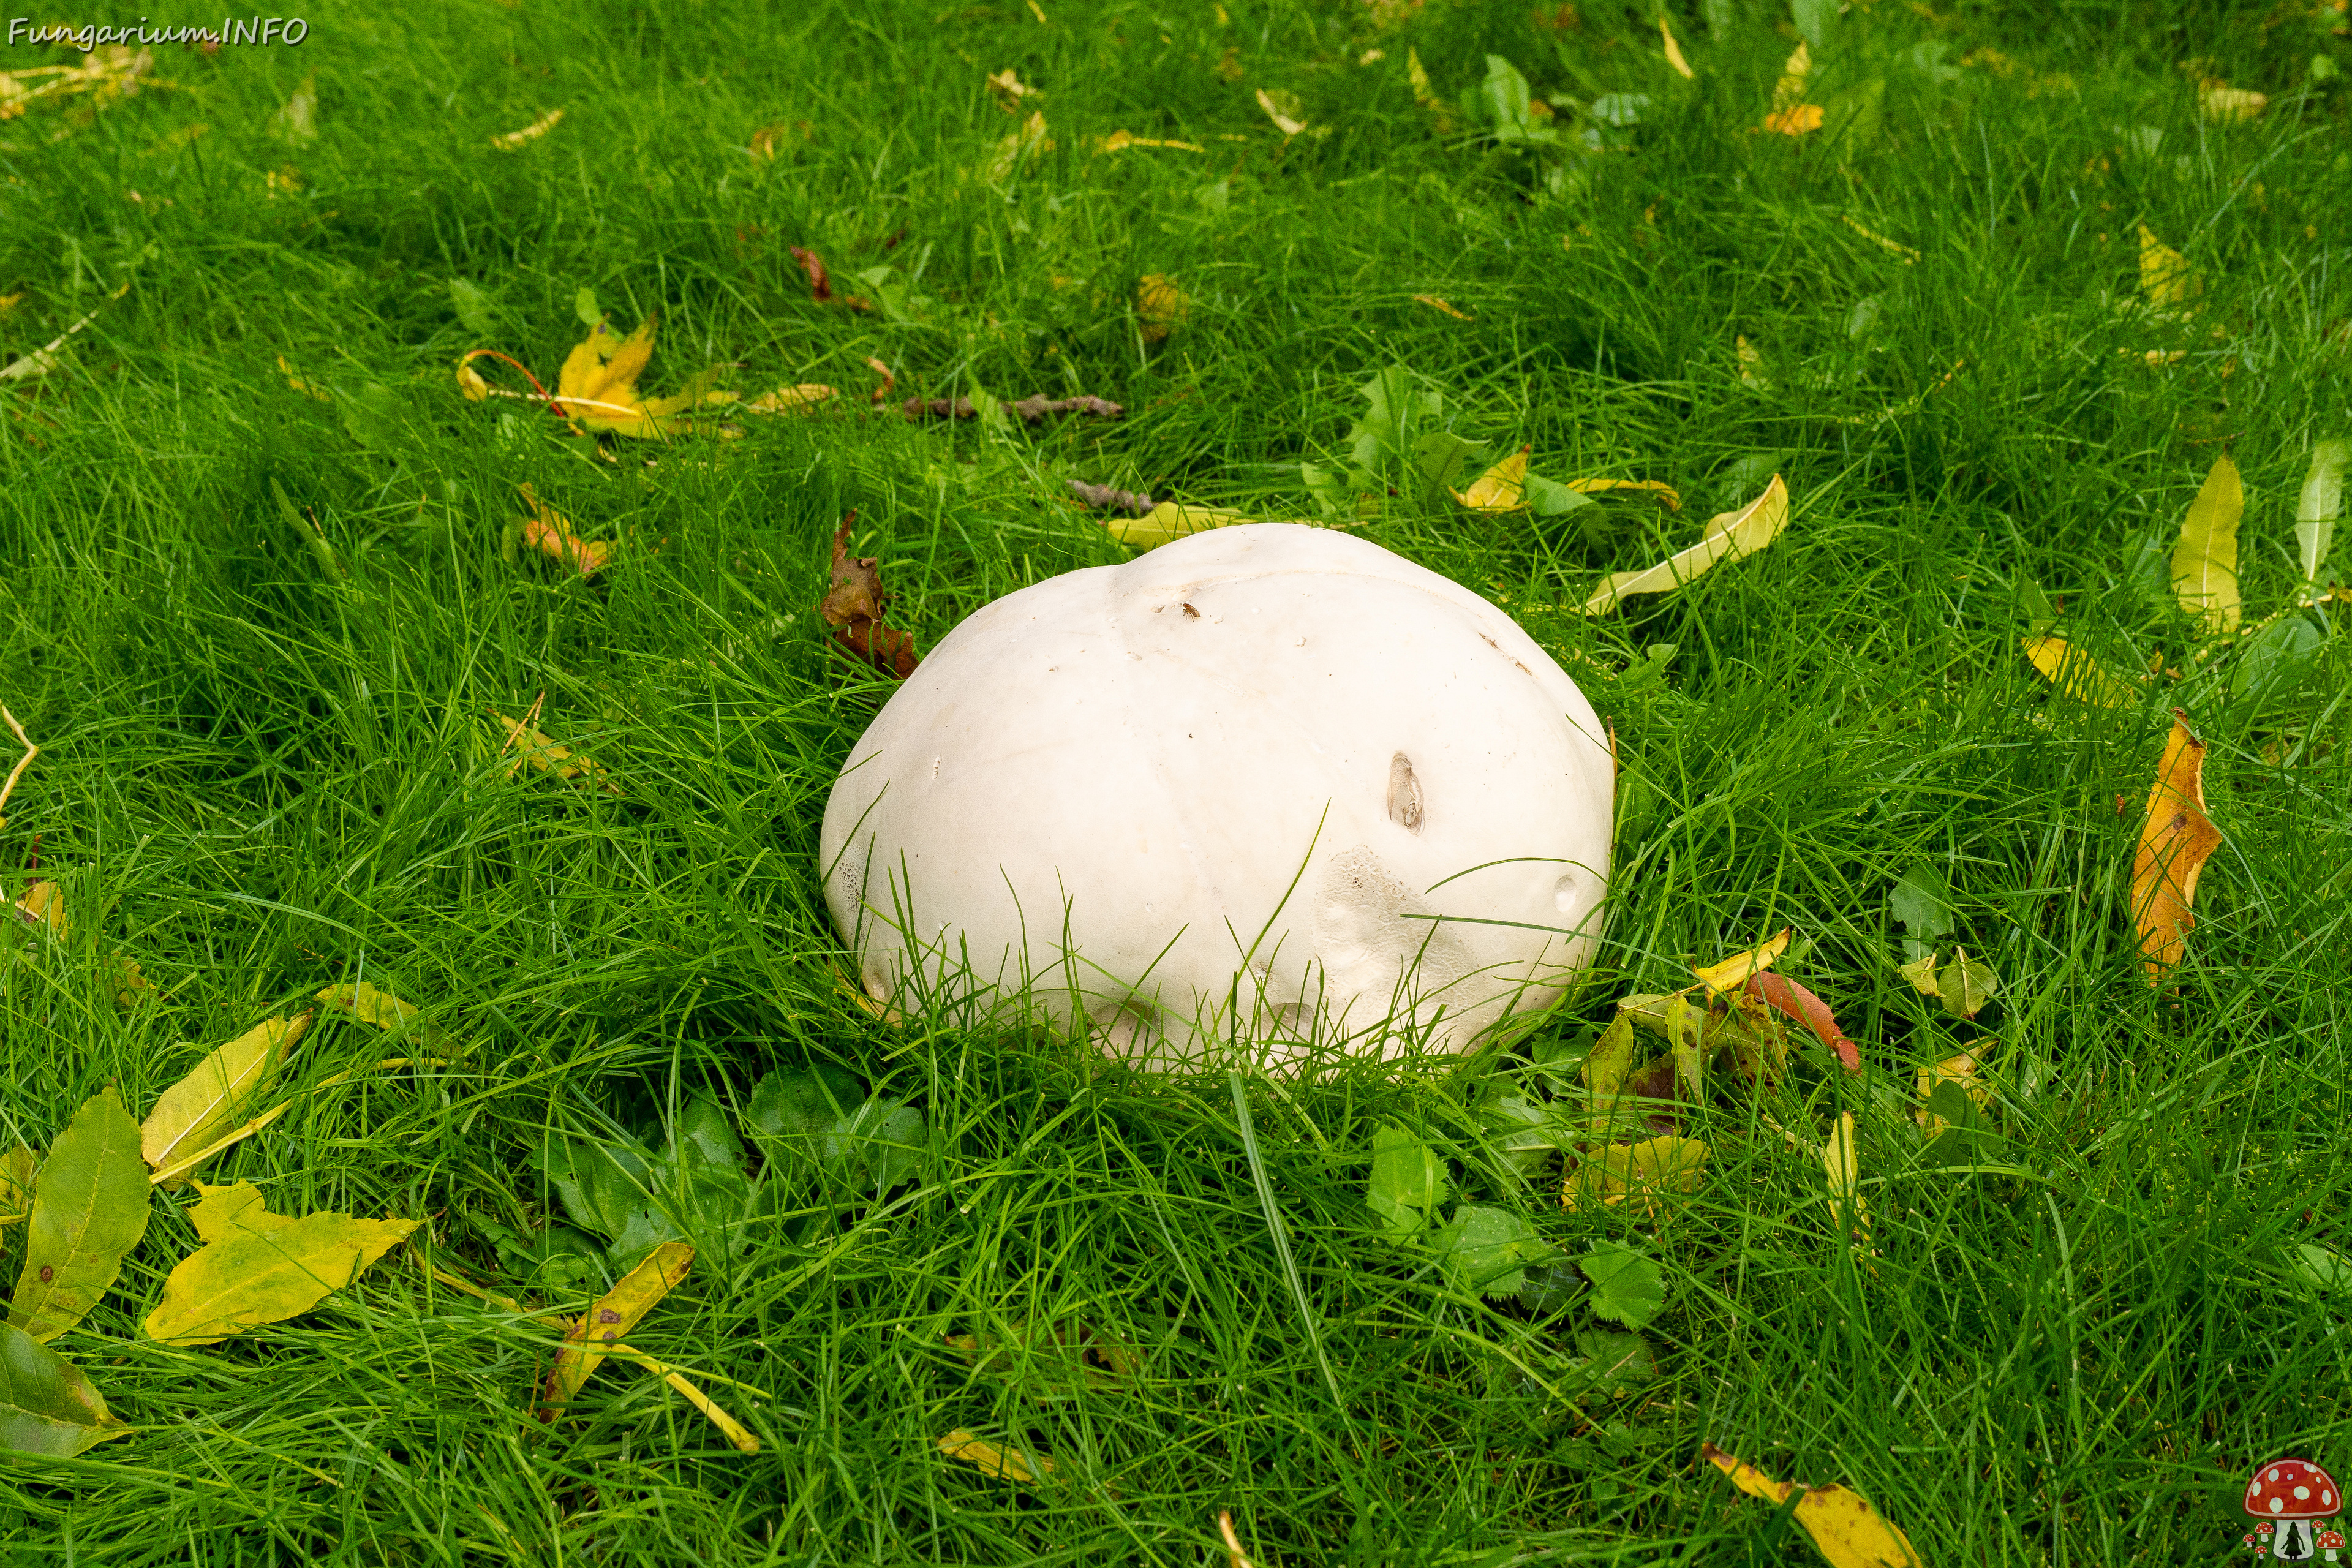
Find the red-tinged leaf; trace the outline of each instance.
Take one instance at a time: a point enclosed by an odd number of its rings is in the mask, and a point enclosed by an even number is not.
[[[1857,1045],[1843,1032],[1829,1006],[1811,992],[1781,975],[1768,972],[1751,975],[1745,984],[1748,992],[1775,1009],[1801,1023],[1836,1052],[1844,1068],[1852,1073],[1862,1070]]]

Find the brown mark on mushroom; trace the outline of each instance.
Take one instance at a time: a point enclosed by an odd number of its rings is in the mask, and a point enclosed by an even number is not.
[[[1386,802],[1387,816],[1398,825],[1417,835],[1422,832],[1424,821],[1423,791],[1409,758],[1401,751],[1392,756],[1388,777]]]
[[[1481,633],[1482,638],[1499,653],[1503,653],[1522,673],[1533,678],[1533,672],[1520,660],[1501,648],[1499,644],[1494,637]]]
[[[1200,619],[1200,613],[1191,603],[1187,602],[1181,606],[1188,619]]]

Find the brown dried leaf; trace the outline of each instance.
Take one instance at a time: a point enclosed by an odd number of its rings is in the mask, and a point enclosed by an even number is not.
[[[532,515],[521,523],[521,536],[525,545],[539,550],[584,578],[609,564],[613,549],[612,541],[582,541],[570,521],[540,500],[531,484],[525,482],[519,487],[526,504],[531,508]]]
[[[819,608],[824,618],[835,628],[835,640],[879,670],[903,681],[920,663],[909,634],[880,624],[888,595],[882,584],[877,557],[857,558],[847,553],[847,542],[856,514],[854,510],[845,514],[834,540],[831,585]]]

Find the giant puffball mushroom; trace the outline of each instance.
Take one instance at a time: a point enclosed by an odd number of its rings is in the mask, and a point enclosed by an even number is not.
[[[2272,1555],[2279,1560],[2292,1562],[2308,1561],[2314,1556],[2313,1521],[2330,1517],[2342,1510],[2342,1493],[2330,1475],[2312,1461],[2294,1458],[2277,1459],[2258,1468],[2249,1482],[2242,1503],[2243,1511],[2260,1521],[2274,1521]]]
[[[1608,871],[1614,772],[1611,744],[1584,694],[1511,619],[1470,591],[1367,542],[1300,524],[1245,524],[1191,535],[1121,564],[1073,571],[995,600],[956,626],[895,693],[854,748],[827,803],[819,846],[827,906],[871,998],[898,1007],[974,986],[1029,994],[1060,1030],[1088,1027],[1108,1052],[1159,1067],[1209,1064],[1236,1039],[1260,1059],[1287,1065],[1318,1044],[1359,1052],[1463,1048],[1501,1019],[1528,1017],[1554,1001],[1593,948]]]

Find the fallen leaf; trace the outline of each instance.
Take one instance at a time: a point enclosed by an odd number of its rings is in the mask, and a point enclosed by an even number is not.
[[[611,540],[582,540],[569,520],[540,500],[531,483],[524,482],[519,488],[532,514],[520,524],[520,536],[526,546],[538,550],[585,579],[609,563],[614,548]]]
[[[834,640],[877,669],[903,681],[919,664],[910,634],[880,624],[888,595],[882,586],[877,557],[857,558],[847,554],[847,541],[857,513],[854,510],[845,515],[834,541],[830,587],[819,608],[824,620],[835,627]]]
[[[877,376],[879,384],[869,395],[869,402],[877,405],[884,402],[895,389],[896,382],[895,374],[887,364],[878,358],[868,355],[865,363]]]
[[[1934,991],[1948,1011],[1963,1017],[1973,1018],[1990,1001],[1999,989],[1999,977],[1991,966],[1981,960],[1969,958],[1964,950],[1957,950],[1952,960],[1937,967]]]
[[[986,171],[988,179],[1000,182],[1010,176],[1025,158],[1034,152],[1051,151],[1055,145],[1048,136],[1045,119],[1042,109],[1032,112],[1015,131],[1003,139]]]
[[[1688,64],[1675,37],[1666,16],[1661,14],[1659,23],[1665,62],[1672,70],[1686,79],[1695,79],[1695,73]]]
[[[270,1087],[289,1051],[309,1029],[312,1015],[302,1013],[290,1019],[280,1016],[268,1018],[204,1057],[193,1071],[160,1096],[141,1127],[140,1151],[148,1166],[160,1171],[210,1143]]]
[[[1026,1485],[1036,1485],[1042,1476],[1052,1476],[1056,1468],[1054,1460],[1044,1454],[1020,1454],[982,1440],[968,1430],[958,1428],[937,1440],[937,1447],[949,1458],[974,1464],[989,1475],[1004,1478]]]
[[[489,144],[497,150],[516,150],[542,136],[562,121],[565,111],[560,108],[549,111],[530,124],[515,131],[493,136]]]
[[[1822,106],[1811,104],[1797,104],[1786,109],[1771,110],[1761,123],[1760,129],[1774,133],[1791,136],[1801,136],[1819,130],[1823,123],[1825,111]]]
[[[1777,1505],[1787,1505],[1794,1497],[1793,1517],[1832,1568],[1925,1568],[1925,1563],[1900,1530],[1882,1520],[1862,1496],[1840,1485],[1810,1488],[1775,1480],[1709,1443],[1703,1446],[1702,1455],[1729,1478],[1741,1491]]]
[[[1104,527],[1122,543],[1147,550],[1202,530],[1253,522],[1257,520],[1230,510],[1184,506],[1174,501],[1162,501],[1141,518],[1106,518]]]
[[[2145,223],[2138,226],[2139,249],[2139,276],[2142,291],[2149,305],[2166,310],[2181,307],[2202,291],[2202,279],[2194,273],[2183,254],[2163,244]]]
[[[1017,113],[1022,103],[1026,99],[1042,96],[1039,89],[1023,83],[1013,68],[1009,68],[986,76],[987,87],[1005,111]]]
[[[1252,1561],[1244,1552],[1234,1525],[1229,1510],[1220,1510],[1218,1517],[1220,1533],[1228,1553],[1228,1568],[1255,1568]]]
[[[32,1194],[38,1161],[37,1155],[19,1139],[5,1156],[0,1156],[0,1214],[14,1219],[22,1219]]]
[[[63,1458],[80,1454],[100,1442],[128,1434],[134,1429],[110,1413],[99,1391],[79,1370],[14,1324],[0,1324],[0,1451]]]
[[[53,1339],[81,1320],[115,1280],[125,1256],[139,1244],[149,1216],[149,1184],[139,1156],[140,1132],[110,1085],[81,1106],[39,1169],[26,1243],[26,1257],[9,1309],[8,1321],[40,1342]]]
[[[2180,536],[2170,559],[2174,593],[2186,612],[2204,621],[2209,630],[2236,631],[2241,620],[2241,604],[2238,583],[2238,529],[2242,508],[2242,491],[2236,464],[2225,454],[2217,458],[2198,494],[2184,515]]]
[[[1673,590],[1704,574],[1721,559],[1751,554],[1771,544],[1786,525],[1789,510],[1787,490],[1777,473],[1760,495],[1738,511],[1719,514],[1711,521],[1701,542],[1660,563],[1639,572],[1615,574],[1605,579],[1582,606],[1582,613],[1589,616],[1614,609],[1628,596]]]
[[[1837,1055],[1845,1071],[1861,1071],[1858,1047],[1840,1027],[1831,1009],[1822,999],[1804,987],[1780,975],[1767,973],[1752,975],[1746,983],[1746,991],[1772,1008],[1801,1022]]]
[[[1205,150],[1201,144],[1176,140],[1138,136],[1124,130],[1117,130],[1107,137],[1097,140],[1094,144],[1096,151],[1104,153],[1116,153],[1131,147],[1155,148],[1199,153]]]
[[[1921,258],[1920,252],[1873,230],[1863,224],[1851,214],[1841,214],[1842,220],[1850,229],[1912,265],[1917,265]]]
[[[229,1147],[265,1130],[280,1119],[291,1109],[294,1102],[289,1100],[215,1138],[210,1143],[154,1168],[149,1179],[152,1185],[170,1185],[198,1168]]]
[[[538,771],[554,773],[561,780],[587,782],[608,795],[620,795],[619,787],[611,782],[604,767],[584,754],[556,742],[527,722],[520,722],[493,709],[488,713],[506,731],[500,754],[510,747],[516,753],[514,760],[507,768],[506,776],[511,779],[526,763]],[[535,704],[529,717],[536,717],[539,704]]]
[[[1867,1207],[1859,1192],[1859,1168],[1854,1142],[1855,1122],[1852,1111],[1840,1112],[1838,1122],[1823,1147],[1822,1161],[1827,1179],[1833,1226],[1857,1242],[1865,1241],[1871,1226]]]
[[[1936,977],[1937,958],[1931,952],[1920,958],[1897,966],[1897,973],[1921,994],[1939,1001],[1941,994]]]
[[[1160,274],[1149,274],[1138,280],[1136,305],[1140,334],[1146,343],[1164,341],[1189,315],[1191,301],[1171,279]]]
[[[1696,1192],[1710,1149],[1704,1142],[1665,1134],[1636,1144],[1606,1146],[1591,1154],[1570,1174],[1563,1195],[1564,1206],[1580,1199],[1610,1206],[1635,1200],[1646,1208],[1657,1207],[1662,1200]]]
[[[1704,1069],[1709,1044],[1707,1037],[1708,1008],[1703,1004],[1693,1002],[1688,993],[1675,993],[1668,997],[1665,1005],[1666,1036],[1679,1099],[1696,1105],[1705,1100]]]
[[[1271,90],[1261,88],[1255,94],[1256,103],[1286,138],[1296,136],[1307,129],[1305,122],[1297,117],[1304,110],[1296,95],[1286,91]]]
[[[1735,351],[1742,384],[1761,391],[1769,390],[1771,384],[1766,373],[1760,351],[1742,335],[1735,335]]]
[[[1430,113],[1434,130],[1441,136],[1451,135],[1457,128],[1451,107],[1435,93],[1426,69],[1418,58],[1417,49],[1409,47],[1406,64],[1408,82],[1417,105]]]
[[[1065,486],[1082,506],[1089,510],[1117,511],[1130,517],[1139,518],[1148,515],[1158,504],[1147,492],[1121,490],[1113,487],[1069,479]]]
[[[1964,1052],[1944,1058],[1917,1074],[1917,1092],[1922,1102],[1931,1099],[1938,1088],[1948,1084],[1958,1086],[1980,1110],[1990,1106],[1991,1089],[1978,1077],[1979,1060],[1971,1054]],[[1923,1107],[1914,1114],[1928,1142],[1948,1130],[1951,1123]]]
[[[313,384],[303,381],[292,370],[286,357],[281,354],[276,357],[278,368],[284,376],[289,388],[321,402],[332,402],[332,395]],[[471,374],[475,382],[480,383],[480,376],[472,373],[465,362],[460,363],[461,388],[465,384],[465,377]],[[468,393],[469,397],[478,401],[483,395]]]
[[[349,1011],[361,1019],[387,1031],[404,1024],[419,1015],[421,1009],[367,982],[330,985],[315,994],[318,1002]]]
[[[2336,439],[2315,442],[2307,472],[2298,494],[2295,527],[2298,542],[2298,559],[2305,582],[2315,584],[2330,552],[2334,522],[2341,508],[2343,472],[2352,455],[2352,442]],[[0,792],[0,804],[5,804],[5,792]]]
[[[1491,512],[1506,512],[1519,510],[1525,505],[1526,479],[1532,446],[1525,446],[1491,467],[1465,491],[1451,491],[1458,502],[1470,510]]]
[[[1036,394],[1030,397],[1012,402],[997,402],[992,405],[1003,412],[1021,418],[1024,424],[1034,426],[1049,417],[1085,416],[1114,419],[1123,418],[1124,406],[1099,397],[1084,395],[1063,399],[1050,399]],[[953,399],[908,398],[902,406],[908,420],[944,418],[960,420],[979,417],[982,405],[971,397],[959,396]]]
[[[821,257],[811,248],[794,246],[789,247],[789,253],[808,277],[813,299],[816,303],[836,305],[854,310],[871,311],[874,308],[871,300],[856,295],[835,295],[833,290],[829,271]]]
[[[302,1314],[352,1280],[424,1222],[415,1220],[362,1220],[327,1211],[297,1217],[271,1215],[250,1183],[208,1189],[190,1214],[207,1244],[180,1262],[166,1279],[162,1299],[142,1325],[149,1339],[184,1348],[207,1344]],[[218,1203],[223,1212],[207,1216],[205,1211]]]
[[[2061,694],[2074,700],[2106,708],[2137,708],[2147,689],[2145,680],[2117,676],[2105,668],[2091,655],[2053,635],[2024,638],[2022,647],[2031,663]]]
[[[1776,82],[1770,106],[1775,110],[1786,110],[1799,104],[1804,93],[1811,67],[1809,44],[1801,41],[1786,60],[1780,76]]]
[[[643,399],[635,384],[652,358],[658,321],[649,315],[626,339],[617,338],[601,319],[592,327],[589,336],[569,353],[560,374],[556,396],[560,410],[583,428],[635,438],[666,437],[687,427],[683,415],[701,403],[726,401],[728,394],[712,395],[708,388],[716,368],[691,378],[681,393],[665,398]]]
[[[1422,304],[1456,320],[1472,322],[1475,318],[1455,307],[1442,297],[1427,294],[1415,294],[1411,297],[1413,301]]]
[[[615,1342],[604,1353],[608,1358],[637,1364],[663,1378],[665,1382],[702,1413],[740,1453],[755,1454],[762,1448],[759,1439],[721,1406],[679,1372],[623,1342]]]
[[[2221,843],[2221,835],[2206,815],[2200,776],[2206,743],[2190,733],[2183,712],[2178,710],[2151,791],[2133,869],[2132,903],[2140,948],[2150,984],[2158,984],[2165,970],[2179,963],[2185,951],[2186,936],[2194,924],[2192,906],[2200,868]]]
[[[2240,123],[2251,121],[2260,116],[2268,101],[2267,94],[2249,89],[2234,89],[2219,80],[2208,79],[2200,83],[2199,97],[2200,111],[2208,121],[2218,123]]]
[[[823,384],[802,384],[792,386],[777,388],[738,406],[746,414],[778,415],[808,413],[836,395],[835,387]]]
[[[47,927],[46,934],[54,938],[64,938],[71,929],[60,884],[54,880],[45,879],[33,882],[15,904],[16,912],[23,922],[37,929]]]
[[[1693,967],[1693,974],[1712,992],[1720,993],[1740,988],[1754,975],[1767,971],[1787,949],[1793,937],[1793,928],[1785,930],[1752,949],[1706,967]]]
[[[695,1248],[679,1241],[661,1244],[601,1298],[572,1326],[549,1373],[542,1401],[541,1419],[552,1419],[562,1407],[571,1404],[610,1347],[633,1329],[688,1273],[695,1258]]]

